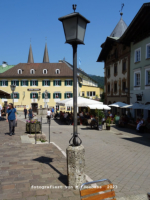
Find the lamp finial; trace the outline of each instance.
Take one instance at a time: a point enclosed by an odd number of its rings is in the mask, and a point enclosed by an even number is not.
[[[72,5],[74,12],[75,12],[77,5],[75,4]]]
[[[124,5],[124,3],[122,3],[121,6],[121,10],[119,11],[122,18],[123,12],[122,12]]]

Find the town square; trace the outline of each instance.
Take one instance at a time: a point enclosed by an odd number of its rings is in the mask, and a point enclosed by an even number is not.
[[[3,31],[1,35],[1,42],[0,91],[0,199],[5,200],[91,200],[107,199],[126,200],[146,200],[150,199],[150,101],[150,2],[138,1],[137,5],[127,0],[123,2],[119,1],[113,2],[109,0],[105,2],[95,1],[59,1],[53,2],[46,0],[42,1],[26,0],[22,2],[16,0],[11,2],[7,0],[1,2],[3,16],[0,22]],[[6,27],[11,27],[11,33],[6,31]],[[7,15],[3,14],[8,9]]]

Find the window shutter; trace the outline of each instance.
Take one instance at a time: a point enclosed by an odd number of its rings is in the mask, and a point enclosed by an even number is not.
[[[48,97],[50,100],[50,93],[48,93]]]
[[[32,86],[32,81],[30,81],[30,86]]]
[[[21,82],[21,87],[22,85],[22,80]]]
[[[17,97],[19,100],[19,93],[17,93]]]
[[[53,93],[53,99],[55,99],[55,93]]]
[[[32,93],[30,93],[30,99],[32,99]]]
[[[44,93],[42,93],[42,99],[44,99]]]
[[[73,81],[71,79],[71,87],[73,85]]]
[[[26,81],[26,86],[28,86],[28,81]]]
[[[16,85],[19,86],[19,81],[16,81]]]
[[[6,81],[6,86],[8,86],[8,81]]]
[[[66,85],[66,79],[65,81],[65,87]]]
[[[61,79],[59,82],[59,86],[61,86]]]
[[[61,93],[59,93],[59,97],[61,100]]]
[[[57,85],[56,84],[54,80],[53,82],[53,86]]]
[[[38,81],[36,81],[36,86],[38,86]]]
[[[44,86],[44,81],[42,79],[42,86]]]
[[[13,93],[11,93],[11,99],[13,99]]]
[[[13,85],[13,81],[11,81],[11,85]]]
[[[66,100],[66,93],[64,93],[64,97]]]
[[[36,93],[36,97],[38,100],[38,93]]]
[[[71,93],[71,99],[73,97],[73,93]]]
[[[0,81],[0,86],[2,86],[2,81]]]
[[[50,81],[48,81],[48,86],[50,86]]]

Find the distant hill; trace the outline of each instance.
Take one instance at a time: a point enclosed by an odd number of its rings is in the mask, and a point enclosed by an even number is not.
[[[104,77],[94,75],[88,74],[89,76],[97,82],[98,82],[98,86],[104,88]]]

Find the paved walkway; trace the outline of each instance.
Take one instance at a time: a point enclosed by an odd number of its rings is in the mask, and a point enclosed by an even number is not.
[[[20,136],[24,134],[25,127],[25,123],[20,121],[18,122],[18,126],[16,129],[16,135],[12,136],[8,136],[8,123],[5,121],[0,121],[0,199],[7,200],[7,199],[16,200],[53,200],[79,200],[79,196],[78,192],[71,189],[66,189],[67,182],[66,169],[66,160],[62,153],[52,144],[36,144],[38,145],[30,144],[22,144]],[[35,188],[36,186],[40,187],[50,187],[45,189]]]
[[[103,131],[92,130],[85,126],[78,126],[78,131],[83,142],[85,148],[86,162],[86,173],[91,179],[95,180],[107,178],[111,180],[116,187],[115,189],[117,198],[119,200],[129,199],[136,200],[147,200],[147,192],[150,192],[150,134],[145,134],[143,135],[137,134],[135,130],[130,130],[125,128],[119,129],[112,127],[110,131],[103,130]],[[59,145],[65,152],[67,147],[73,131],[73,127],[59,124],[59,121],[52,120],[51,127],[51,141]],[[48,126],[43,119],[43,130],[46,134],[48,139]]]

